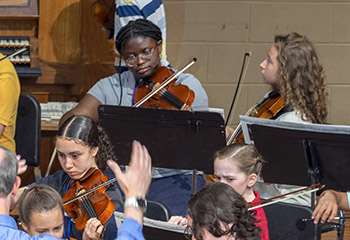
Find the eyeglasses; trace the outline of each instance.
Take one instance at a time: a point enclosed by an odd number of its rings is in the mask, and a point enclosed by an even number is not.
[[[186,226],[185,230],[184,231],[184,235],[186,239],[191,240],[192,238],[193,232],[191,227],[190,226]]]
[[[147,61],[151,60],[156,49],[157,45],[155,47],[149,50],[147,49],[142,53],[138,55],[136,55],[132,54],[128,56],[124,59],[127,66],[131,68],[136,66],[137,64],[138,57],[141,57],[142,60]]]

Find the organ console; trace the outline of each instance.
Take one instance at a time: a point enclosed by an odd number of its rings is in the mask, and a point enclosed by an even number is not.
[[[39,77],[42,75],[39,65],[38,50],[37,52],[38,44],[37,32],[38,24],[38,5],[36,0],[6,0],[0,2],[0,6],[2,10],[0,13],[0,52],[4,55],[9,55],[23,47],[27,47],[28,50],[9,58],[9,59],[14,65],[19,78],[27,77]]]
[[[33,65],[38,65],[34,63],[33,64],[30,52],[31,47],[29,37],[25,36],[0,36],[0,52],[6,56],[11,54],[24,47],[28,49],[23,52],[9,58],[9,59],[13,64],[19,77],[37,77],[41,76],[41,71],[40,67],[33,67]],[[38,57],[36,56],[34,59]]]

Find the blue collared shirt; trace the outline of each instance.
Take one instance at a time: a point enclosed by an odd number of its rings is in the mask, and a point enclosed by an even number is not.
[[[7,215],[0,214],[0,240],[7,240],[5,239],[14,240],[26,240],[35,239],[40,240],[38,239],[52,240],[56,240],[56,238],[51,235],[46,234],[44,235],[30,237],[28,234],[22,231],[18,230],[15,220],[11,217]]]
[[[118,231],[118,236],[117,240],[144,240],[144,237],[142,233],[142,227],[138,222],[131,218],[126,218],[121,226]]]
[[[47,234],[43,235],[30,237],[28,234],[22,231],[18,230],[16,223],[13,218],[7,215],[0,214],[0,240],[30,240],[58,240],[51,235]],[[142,233],[142,226],[136,221],[130,218],[126,218],[120,228],[118,232],[118,236],[117,240],[145,240]]]

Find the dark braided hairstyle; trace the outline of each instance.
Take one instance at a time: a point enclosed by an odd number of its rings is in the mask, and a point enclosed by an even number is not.
[[[81,115],[73,115],[66,120],[59,129],[57,133],[56,138],[63,138],[69,140],[73,140],[75,143],[91,147],[98,147],[99,149],[96,156],[96,163],[99,169],[103,171],[107,168],[106,160],[117,160],[114,150],[113,146],[104,130],[100,125],[95,123],[90,117]]]
[[[125,45],[129,39],[137,37],[148,37],[153,39],[157,42],[161,40],[162,40],[162,35],[161,31],[158,26],[151,22],[151,21],[144,19],[138,19],[133,21],[129,21],[128,24],[121,28],[117,35],[115,40],[115,44],[116,48],[121,55],[123,55],[123,52]]]
[[[188,203],[188,214],[192,219],[192,231],[196,239],[203,239],[203,230],[204,228],[214,236],[219,237],[226,235],[230,235],[234,237],[238,240],[260,240],[260,229],[255,226],[256,220],[249,212],[244,201],[243,197],[236,193],[232,187],[223,183],[215,182],[206,186],[192,197]],[[232,227],[229,226],[233,223]]]

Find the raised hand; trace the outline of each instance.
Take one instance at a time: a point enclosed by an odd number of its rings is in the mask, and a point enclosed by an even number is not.
[[[132,147],[131,159],[126,171],[122,172],[118,164],[114,162],[109,160],[107,163],[114,173],[122,190],[127,198],[137,196],[135,197],[145,198],[149,188],[151,180],[152,173],[151,158],[145,146],[141,145],[138,141],[134,141]]]

